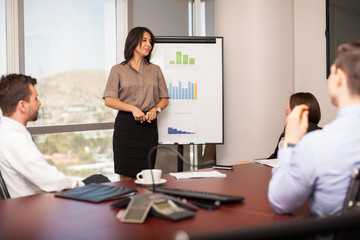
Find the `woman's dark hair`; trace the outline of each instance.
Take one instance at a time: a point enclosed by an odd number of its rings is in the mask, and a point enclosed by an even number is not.
[[[321,119],[321,115],[320,106],[315,96],[308,92],[299,92],[290,96],[290,98],[289,102],[291,110],[297,105],[306,104],[309,108],[309,122],[311,122],[317,125]]]
[[[155,37],[152,32],[148,28],[144,27],[136,27],[129,31],[125,44],[124,55],[125,59],[126,60],[121,63],[123,65],[129,62],[132,58],[133,57],[135,48],[137,47],[140,42],[140,44],[142,43],[142,39],[144,32],[148,32],[151,36],[151,45],[152,47],[148,55],[144,58],[147,63],[150,63],[151,53],[153,49],[155,42]]]

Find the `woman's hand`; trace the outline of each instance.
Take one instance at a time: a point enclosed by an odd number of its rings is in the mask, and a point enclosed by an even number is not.
[[[148,111],[145,117],[147,122],[150,123],[155,119],[156,119],[157,115],[157,110],[156,108],[152,108],[152,109]]]
[[[135,107],[134,108],[132,111],[132,113],[134,117],[135,121],[140,121],[140,123],[142,123],[147,120],[146,119],[144,112],[142,112],[139,108]]]

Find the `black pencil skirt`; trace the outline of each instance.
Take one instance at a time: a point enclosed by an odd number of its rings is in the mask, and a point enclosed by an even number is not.
[[[114,165],[115,173],[135,178],[137,173],[144,169],[153,168],[155,164],[157,150],[154,151],[151,157],[151,162],[149,167],[148,160],[148,156],[149,150],[158,144],[158,136],[157,119],[156,119],[150,123],[146,122],[141,123],[135,120],[131,112],[127,112],[119,111],[116,118],[114,126],[113,141]]]

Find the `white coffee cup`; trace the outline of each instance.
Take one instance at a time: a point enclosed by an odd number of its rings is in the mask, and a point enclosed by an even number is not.
[[[146,169],[144,170],[143,170],[136,175],[137,180],[141,182],[147,183],[151,183],[153,182],[155,183],[160,182],[162,173],[162,170],[160,169]],[[153,178],[152,180],[151,170],[153,174]]]

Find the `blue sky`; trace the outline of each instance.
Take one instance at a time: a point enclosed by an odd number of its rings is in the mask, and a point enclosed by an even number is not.
[[[105,69],[106,58],[113,58],[111,51],[116,51],[115,44],[115,39],[111,40],[115,35],[115,0],[63,0],[59,1],[51,0],[24,0],[25,42],[25,59],[26,73],[38,77],[43,77],[61,72],[62,71],[85,69]]]

